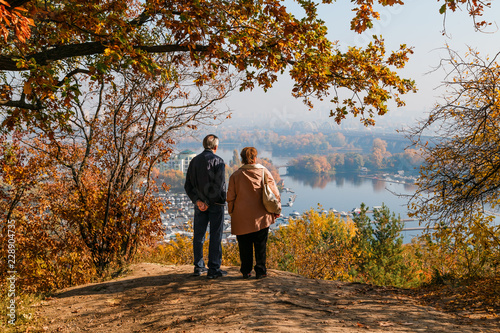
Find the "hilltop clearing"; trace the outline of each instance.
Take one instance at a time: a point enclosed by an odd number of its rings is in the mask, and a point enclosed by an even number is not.
[[[500,324],[497,316],[483,316],[479,318],[469,318],[456,313],[447,313],[430,306],[423,305],[407,291],[393,288],[374,287],[369,285],[309,279],[287,272],[271,270],[267,278],[242,280],[237,267],[226,267],[229,273],[227,277],[208,281],[205,276],[191,277],[192,266],[171,266],[143,263],[132,266],[129,275],[109,282],[85,285],[64,289],[37,305],[37,315],[42,317],[42,330],[52,332],[284,332],[500,332]]]

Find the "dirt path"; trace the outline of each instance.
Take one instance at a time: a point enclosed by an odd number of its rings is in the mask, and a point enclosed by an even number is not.
[[[270,271],[268,278],[242,280],[237,267],[226,267],[229,273],[227,277],[211,280],[201,277],[192,277],[192,266],[167,266],[152,264],[140,264],[132,267],[131,273],[125,277],[108,282],[75,287],[61,291],[38,306],[38,315],[45,319],[42,325],[47,332],[267,332],[494,332],[500,332],[499,319],[479,320],[465,319],[439,311],[431,307],[419,305],[415,300],[386,288],[375,288],[366,285],[307,279],[294,274],[278,271]]]

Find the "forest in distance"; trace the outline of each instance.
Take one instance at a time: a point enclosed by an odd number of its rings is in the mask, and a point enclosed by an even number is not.
[[[409,142],[403,135],[371,134],[365,134],[335,131],[328,131],[312,133],[294,131],[280,132],[272,130],[250,129],[243,130],[225,130],[220,134],[221,142],[221,149],[234,149],[232,159],[226,162],[227,166],[226,179],[239,165],[239,151],[246,146],[255,146],[258,150],[270,151],[275,156],[285,158],[289,161],[286,164],[288,174],[333,175],[337,173],[356,172],[375,174],[386,172],[393,173],[403,171],[405,175],[417,176],[423,160],[422,156],[416,149],[408,148]],[[172,190],[181,191],[185,179],[181,171],[165,170],[161,172],[156,168],[153,173],[158,181],[167,183]],[[200,150],[195,148],[201,144],[193,140],[184,140],[178,147],[191,149],[196,152]],[[276,178],[280,179],[276,164],[270,159],[261,160],[271,171]]]
[[[225,149],[240,148],[251,146],[271,151],[276,156],[293,156],[301,154],[325,154],[337,152],[353,152],[369,154],[373,148],[373,141],[378,138],[386,142],[386,150],[392,154],[403,152],[407,149],[412,147],[412,142],[404,133],[400,133],[396,128],[377,131],[355,130],[343,130],[329,123],[320,127],[304,121],[298,121],[288,125],[274,128],[240,127],[239,128],[220,126],[214,132],[220,139],[220,147]],[[178,149],[200,147],[201,138],[185,136],[178,140],[176,145]]]

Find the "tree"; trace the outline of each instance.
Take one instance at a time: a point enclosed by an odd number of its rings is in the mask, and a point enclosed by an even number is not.
[[[91,91],[72,100],[70,106],[73,112],[67,118],[72,130],[54,130],[28,134],[24,143],[58,165],[48,184],[57,184],[58,190],[48,194],[52,203],[48,208],[51,214],[78,231],[80,238],[87,248],[94,266],[99,274],[103,274],[110,264],[131,261],[140,243],[150,243],[158,239],[162,231],[160,215],[164,204],[152,194],[157,190],[152,181],[153,166],[159,161],[167,159],[170,155],[175,138],[183,134],[186,129],[194,128],[198,125],[212,123],[213,119],[225,114],[213,108],[214,103],[225,96],[232,86],[230,77],[207,79],[202,88],[192,84],[192,69],[185,71],[178,67],[176,82],[165,80],[150,81],[148,74],[117,69],[98,82],[90,82]]]
[[[239,153],[237,149],[234,149],[233,151],[232,158],[229,164],[229,166],[239,166],[241,164],[240,159]]]
[[[469,266],[475,266],[468,272],[476,272],[496,256],[497,260],[500,247],[500,228],[492,223],[494,218],[488,211],[497,207],[500,202],[500,161],[498,157],[500,153],[500,67],[497,61],[499,54],[491,59],[482,59],[476,51],[470,50],[467,57],[463,58],[449,49],[450,58],[446,62],[451,70],[448,75],[449,80],[444,83],[448,90],[441,103],[434,108],[426,120],[413,129],[412,136],[415,143],[422,148],[425,159],[417,182],[418,190],[410,201],[411,213],[438,231],[431,235],[447,246]],[[430,131],[436,133],[431,142],[425,140],[423,135]]]
[[[281,180],[281,178],[279,174],[279,170],[273,165],[271,160],[268,158],[257,158],[257,163],[260,163],[270,171],[272,175],[274,180],[278,187],[279,188],[278,184]]]
[[[311,173],[316,174],[327,174],[332,171],[332,167],[327,160],[326,156],[312,155],[305,155],[291,160],[288,164],[288,167],[290,171]]]
[[[337,132],[330,135],[329,136],[328,140],[331,146],[336,147],[342,147],[346,145],[347,144],[345,136],[342,133],[338,132]]]
[[[365,48],[351,48],[345,52],[326,38],[326,26],[317,16],[317,5],[308,1],[299,1],[304,11],[304,18],[295,18],[279,0],[263,1],[141,1],[123,0],[110,2],[94,1],[25,1],[18,1],[26,7],[25,17],[33,20],[33,35],[24,43],[11,40],[1,43],[0,70],[3,74],[1,84],[3,127],[11,129],[19,124],[43,126],[55,128],[65,125],[70,113],[70,102],[86,88],[71,79],[85,77],[95,83],[118,66],[149,74],[152,79],[158,75],[175,78],[177,66],[191,65],[205,68],[192,79],[201,87],[209,78],[231,71],[241,73],[240,89],[251,89],[258,85],[267,90],[277,79],[277,75],[287,70],[295,83],[292,94],[312,107],[312,98],[325,99],[332,92],[330,88],[348,88],[354,95],[341,101],[335,94],[331,99],[336,107],[332,114],[339,123],[349,111],[360,117],[365,124],[373,124],[372,116],[388,112],[386,102],[393,97],[398,105],[403,105],[401,95],[414,90],[414,81],[400,78],[393,70],[403,67],[412,51],[404,45],[387,57],[383,39],[377,37]],[[367,28],[376,14],[370,5],[360,3],[352,28],[360,32]],[[156,59],[157,54],[172,54],[169,64],[160,64]],[[396,1],[376,1],[384,5],[393,5]]]
[[[383,205],[380,209],[374,209],[373,214],[373,220],[372,222],[367,214],[368,207],[361,203],[361,213],[354,216],[353,221],[357,228],[357,234],[354,240],[358,251],[358,257],[356,261],[357,271],[356,273],[365,281],[381,285],[386,285],[403,286],[411,284],[411,280],[417,278],[411,268],[405,265],[403,254],[404,249],[402,243],[403,239],[401,234],[404,224],[400,218],[391,213],[387,206]]]
[[[370,157],[375,168],[380,169],[384,166],[384,159],[391,156],[391,153],[387,151],[387,142],[381,139],[377,138],[376,137],[373,141],[372,155]]]
[[[358,169],[364,166],[364,161],[363,156],[357,153],[346,153],[344,156],[344,169],[353,171]]]
[[[421,152],[407,147],[403,153],[397,153],[391,156],[389,161],[392,167],[401,170],[413,172],[416,172],[420,166],[422,164],[423,160]]]
[[[4,260],[0,262],[2,280],[11,271],[17,271],[16,285],[24,292],[46,291],[56,288],[62,288],[77,283],[85,283],[90,281],[93,276],[93,267],[89,258],[89,253],[74,227],[64,222],[56,215],[51,213],[51,208],[61,200],[56,194],[64,187],[64,183],[55,182],[57,167],[51,160],[22,144],[19,135],[15,134],[10,141],[4,140],[0,146],[0,220],[0,241],[4,244],[12,244],[13,248],[5,246],[0,249],[1,256],[7,259],[14,249],[14,260]]]
[[[360,212],[354,215],[352,220],[355,224],[357,229],[356,234],[354,241],[357,247],[357,251],[356,251],[358,258],[357,263],[358,269],[362,274],[367,270],[369,262],[373,256],[371,248],[374,240],[372,223],[370,218],[368,215],[368,207],[363,203],[361,203],[360,208]]]
[[[413,141],[422,148],[425,161],[418,184],[420,189],[412,202],[429,208],[419,214],[422,218],[443,221],[449,221],[464,214],[486,209],[488,204],[495,206],[499,203],[499,178],[500,162],[497,157],[500,152],[500,101],[498,92],[500,88],[500,67],[496,61],[497,55],[491,60],[482,60],[475,51],[470,50],[469,55],[470,60],[463,59],[450,50],[451,59],[447,59],[452,71],[448,75],[452,79],[444,83],[450,92],[443,99],[443,103],[436,106],[426,120],[413,129],[412,136]],[[422,135],[430,130],[436,133],[432,142],[421,141]],[[419,195],[425,192],[431,195]]]
[[[354,263],[354,250],[352,240],[355,236],[356,229],[353,222],[349,220],[345,221],[332,213],[325,214],[311,208],[298,219],[290,219],[287,227],[278,229],[269,236],[269,262],[278,264],[276,268],[297,273],[310,278],[337,280],[347,280],[349,271]]]

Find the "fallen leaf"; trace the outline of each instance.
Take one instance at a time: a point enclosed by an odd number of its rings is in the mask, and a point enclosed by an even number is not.
[[[106,303],[110,306],[115,306],[119,305],[120,301],[116,299],[110,299],[106,300]]]
[[[379,326],[384,327],[394,326],[394,324],[390,322],[379,322]]]
[[[364,328],[369,329],[369,326],[361,323],[357,323],[357,326],[361,328]]]

